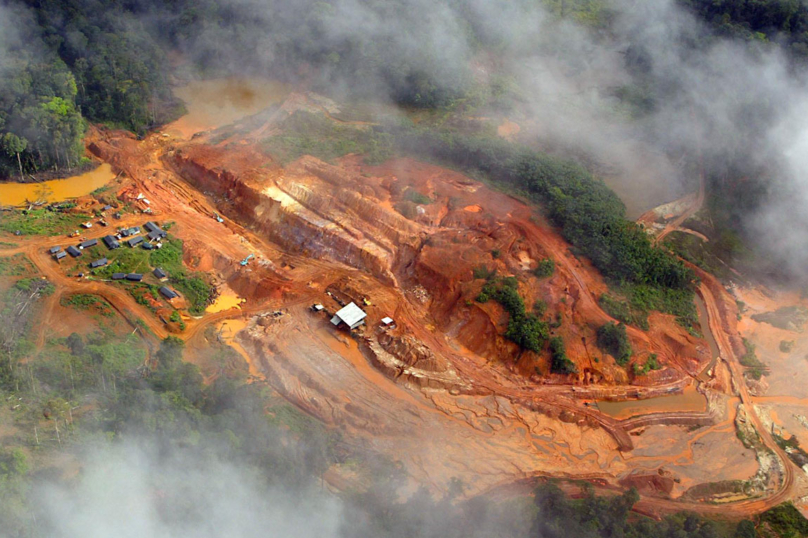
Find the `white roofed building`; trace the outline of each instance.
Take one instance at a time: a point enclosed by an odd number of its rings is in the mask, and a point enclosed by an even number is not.
[[[367,314],[356,305],[355,303],[351,302],[335,314],[331,320],[331,322],[334,326],[338,326],[342,323],[344,323],[352,330],[363,324]]]

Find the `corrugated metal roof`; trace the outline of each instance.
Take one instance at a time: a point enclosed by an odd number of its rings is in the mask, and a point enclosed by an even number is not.
[[[171,289],[165,286],[159,288],[159,292],[165,297],[168,299],[172,299],[178,297],[178,294]]]
[[[358,307],[355,303],[351,302],[334,315],[351,327],[353,327],[364,319],[368,315]]]

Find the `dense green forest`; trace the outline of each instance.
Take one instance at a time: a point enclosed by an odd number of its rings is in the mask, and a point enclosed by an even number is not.
[[[781,44],[800,61],[808,60],[808,6],[800,0],[679,0],[683,4],[716,29],[720,35],[747,40],[769,41]]]

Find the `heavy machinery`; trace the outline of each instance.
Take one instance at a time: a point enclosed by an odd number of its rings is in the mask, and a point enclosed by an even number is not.
[[[246,266],[248,263],[254,256],[253,254],[250,254],[240,262],[241,267],[242,266]]]

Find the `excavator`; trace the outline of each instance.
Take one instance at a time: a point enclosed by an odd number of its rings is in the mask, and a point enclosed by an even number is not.
[[[254,256],[253,254],[250,254],[240,262],[241,267],[242,266],[246,266],[248,263]]]

